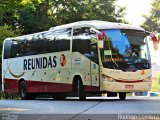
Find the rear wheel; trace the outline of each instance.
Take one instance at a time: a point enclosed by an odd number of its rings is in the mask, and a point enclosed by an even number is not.
[[[126,98],[126,93],[119,93],[119,99],[121,100],[125,100]]]
[[[85,100],[86,98],[83,86],[83,84],[80,78],[77,78],[77,93],[80,101],[81,100]]]
[[[25,81],[21,81],[19,87],[19,94],[22,100],[33,99],[36,97],[32,94],[32,95],[27,92],[27,87]]]

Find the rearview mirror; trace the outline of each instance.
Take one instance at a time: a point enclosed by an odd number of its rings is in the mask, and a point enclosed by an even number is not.
[[[150,33],[150,36],[153,42],[154,48],[154,50],[158,50],[158,43],[159,45],[158,40],[156,36],[155,33]]]
[[[91,32],[95,32],[97,34],[97,38],[98,48],[103,48],[104,42],[105,33],[95,29],[96,28],[90,28],[90,29]]]

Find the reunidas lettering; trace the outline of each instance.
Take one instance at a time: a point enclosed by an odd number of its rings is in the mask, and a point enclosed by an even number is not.
[[[23,69],[26,70],[42,69],[49,68],[55,68],[57,65],[56,57],[57,58],[56,56],[51,57],[53,56],[48,56],[50,57],[44,57],[34,58],[24,59],[23,64]]]

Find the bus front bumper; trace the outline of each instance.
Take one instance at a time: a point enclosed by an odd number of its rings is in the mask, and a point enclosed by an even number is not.
[[[140,92],[149,91],[151,88],[152,83],[150,82],[144,82],[130,83],[115,82],[113,82],[103,81],[101,91],[116,92]]]

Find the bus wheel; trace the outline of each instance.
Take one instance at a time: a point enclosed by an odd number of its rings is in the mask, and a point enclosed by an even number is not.
[[[21,81],[19,87],[19,93],[22,100],[25,100],[30,98],[28,92],[27,94],[27,89],[25,81]]]
[[[66,93],[57,93],[52,95],[55,100],[64,100],[66,97]]]
[[[86,98],[83,86],[83,84],[80,78],[77,78],[77,93],[80,101],[81,100],[85,100]]]
[[[119,93],[119,99],[121,100],[125,100],[126,98],[126,93]]]

